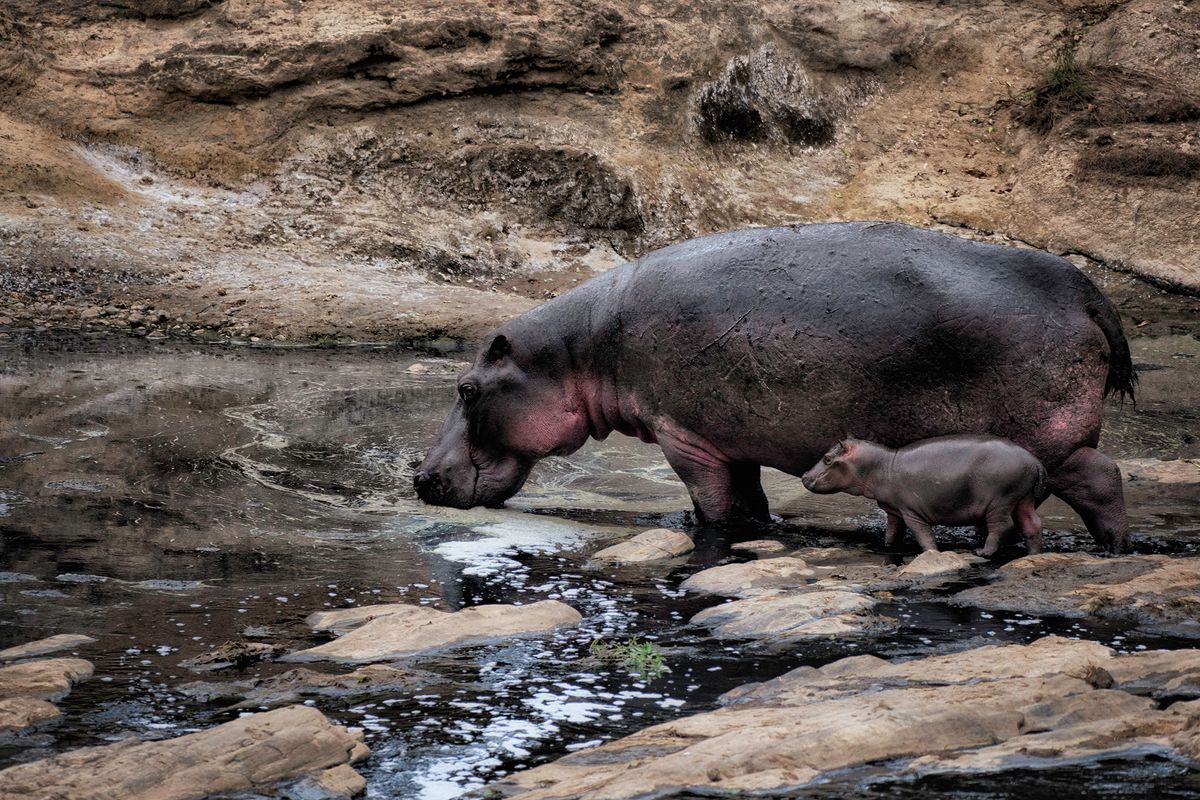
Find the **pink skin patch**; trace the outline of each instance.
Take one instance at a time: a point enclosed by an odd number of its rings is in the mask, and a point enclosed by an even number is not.
[[[615,382],[591,376],[575,376],[568,379],[565,389],[567,397],[574,399],[575,413],[581,414],[589,437],[602,441],[615,431],[624,435],[635,436],[644,442],[653,443],[657,441],[655,434],[641,420],[637,401],[631,396],[622,397],[616,388]]]

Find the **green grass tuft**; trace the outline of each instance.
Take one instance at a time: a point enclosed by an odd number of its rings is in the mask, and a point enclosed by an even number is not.
[[[617,663],[646,679],[653,679],[671,670],[666,664],[662,651],[653,643],[644,641],[637,636],[623,643],[608,643],[601,639],[593,639],[589,649],[592,656],[600,660]]]
[[[1061,118],[1088,105],[1092,98],[1087,82],[1088,70],[1077,61],[1079,38],[1073,31],[1066,31],[1054,56],[1054,64],[1047,76],[1030,94],[1025,94],[1025,105],[1016,112],[1017,120],[1042,134],[1048,133]]]

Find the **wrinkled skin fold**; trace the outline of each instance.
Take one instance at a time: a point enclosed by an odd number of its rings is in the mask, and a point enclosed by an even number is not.
[[[458,401],[413,479],[418,494],[425,502],[462,507],[499,504],[519,490],[537,459],[575,452],[589,438],[603,439],[614,431],[656,443],[689,490],[700,521],[719,524],[770,517],[759,479],[761,465],[800,476],[849,430],[888,447],[948,434],[983,434],[1007,438],[1037,456],[1048,472],[1047,488],[1077,510],[1100,546],[1119,551],[1128,531],[1119,469],[1097,449],[1105,395],[1133,396],[1135,375],[1117,313],[1090,280],[1068,262],[1043,252],[990,245],[895,223],[837,223],[735,231],[683,242],[620,266],[501,326],[487,337],[472,366],[458,378]]]

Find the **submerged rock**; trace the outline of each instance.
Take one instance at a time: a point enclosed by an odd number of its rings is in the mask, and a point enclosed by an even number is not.
[[[825,590],[796,593],[779,592],[755,596],[705,609],[692,617],[691,624],[709,627],[713,635],[721,639],[738,638],[762,640],[779,643],[834,636],[840,637],[862,635],[888,628],[894,623],[890,620],[866,614],[877,602],[865,594],[844,590]]]
[[[226,642],[207,653],[182,661],[180,665],[197,672],[215,671],[232,668],[243,669],[257,662],[275,657],[286,650],[283,646],[257,642],[239,642]]]
[[[953,603],[1039,615],[1043,614],[1078,618],[1091,615],[1151,627],[1168,629],[1176,635],[1200,637],[1200,558],[1176,558],[1158,555],[1125,556],[1120,558],[1101,558],[1082,553],[1045,553],[1015,560],[998,569],[994,583],[962,591],[952,598]]]
[[[769,539],[760,539],[734,543],[730,545],[730,549],[734,551],[743,551],[753,553],[760,556],[775,553],[780,553],[787,550],[787,546],[780,541]]]
[[[74,800],[181,800],[267,789],[273,785],[308,775],[325,776],[327,771],[359,760],[370,753],[361,736],[329,721],[319,710],[302,706],[293,706],[270,712],[245,716],[211,729],[166,740],[149,742],[128,740],[109,745],[85,748],[0,771],[0,796],[42,800],[70,797]],[[348,786],[344,769],[337,776]]]
[[[604,562],[621,564],[646,562],[673,558],[691,552],[694,548],[694,542],[684,533],[669,529],[652,529],[639,534],[628,540],[598,551],[591,557],[593,562]]]
[[[67,649],[73,648],[97,641],[92,637],[80,634],[59,634],[50,637],[5,649],[0,651],[0,661],[12,661],[45,655]]]
[[[648,728],[625,738],[573,753],[552,763],[515,774],[492,785],[505,796],[532,800],[600,798],[607,800],[691,793],[733,795],[756,792],[772,795],[798,791],[836,773],[890,760],[896,772],[913,774],[985,772],[1083,762],[1153,752],[1191,757],[1200,750],[1200,702],[1180,701],[1161,709],[1154,701],[1125,690],[1134,685],[1163,687],[1178,674],[1154,659],[1196,664],[1200,650],[1121,656],[1097,643],[1048,637],[1028,645],[989,646],[896,664],[871,656],[846,658],[820,668],[802,667],[767,683],[748,685],[725,696],[726,707]],[[1099,689],[1096,676],[1110,673],[1130,681]]]
[[[804,587],[815,573],[802,559],[791,557],[775,558],[723,565],[704,570],[691,576],[681,584],[681,588],[698,593],[736,597],[748,597],[778,590]]]
[[[234,681],[219,683],[195,682],[179,686],[178,691],[191,698],[206,702],[229,697],[243,698],[236,708],[279,705],[293,703],[306,696],[339,697],[351,697],[366,694],[391,692],[416,689],[436,680],[436,676],[382,665],[368,665],[345,674],[333,674],[318,672],[304,668],[297,668],[269,677],[246,681]]]
[[[1149,458],[1120,460],[1118,463],[1127,481],[1151,481],[1169,484],[1200,484],[1200,459],[1170,459],[1164,460]]]
[[[547,632],[561,627],[577,625],[581,619],[580,613],[560,601],[547,600],[525,605],[481,605],[454,612],[439,611],[421,606],[403,606],[384,615],[372,618],[332,642],[284,656],[281,660],[290,661],[332,660],[347,663],[365,663],[433,653],[455,648],[493,643]]]

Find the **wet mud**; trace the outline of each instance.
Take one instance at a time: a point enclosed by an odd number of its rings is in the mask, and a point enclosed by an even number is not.
[[[752,554],[728,549],[730,540],[777,539],[791,548],[835,545],[879,562],[912,556],[882,551],[883,518],[868,500],[808,495],[795,478],[769,473],[766,489],[782,521],[770,527],[723,532],[691,529],[697,550],[667,563],[621,567],[588,564],[590,553],[647,528],[687,526],[687,495],[656,449],[619,436],[538,466],[525,490],[501,509],[461,511],[421,505],[410,488],[413,465],[439,428],[463,354],[374,346],[321,349],[157,342],[100,335],[15,333],[0,342],[0,648],[59,633],[85,633],[98,640],[75,651],[95,664],[95,675],[58,704],[66,715],[58,726],[0,742],[0,767],[125,737],[162,738],[209,727],[248,711],[239,694],[188,691],[189,684],[251,681],[279,675],[296,666],[257,658],[234,659],[229,668],[204,671],[184,665],[227,643],[261,643],[290,652],[329,640],[303,623],[312,611],[379,603],[417,603],[451,611],[479,604],[562,600],[582,613],[582,624],[538,638],[462,650],[397,663],[413,677],[370,693],[300,695],[339,723],[363,728],[374,755],[360,767],[372,798],[451,798],[512,772],[665,720],[714,708],[721,694],[743,684],[861,652],[902,659],[995,642],[1028,642],[1050,633],[1099,641],[1120,651],[1194,646],[1196,641],[1099,619],[1046,618],[953,605],[951,595],[988,581],[999,563],[1023,554],[1015,545],[951,583],[895,592],[876,611],[899,621],[895,630],[875,638],[821,641],[775,648],[713,639],[686,620],[722,598],[688,595],[678,584],[701,569]],[[1190,319],[1132,340],[1143,378],[1138,406],[1110,405],[1102,448],[1120,459],[1194,458],[1200,454],[1200,345]],[[1067,797],[1105,797],[1148,791],[1164,797],[1200,797],[1200,778],[1185,765],[1148,759],[992,778],[934,778],[892,783],[884,766],[799,796],[1007,798],[1051,792]],[[1136,480],[1126,483],[1136,552],[1173,554],[1200,552],[1200,504],[1195,485]],[[593,656],[592,641],[621,642],[636,636],[661,648],[669,671],[652,678]],[[1052,500],[1042,508],[1048,551],[1092,549],[1091,539],[1070,510]],[[970,531],[939,531],[942,548],[969,548]],[[310,669],[342,673],[348,669],[316,662]]]

